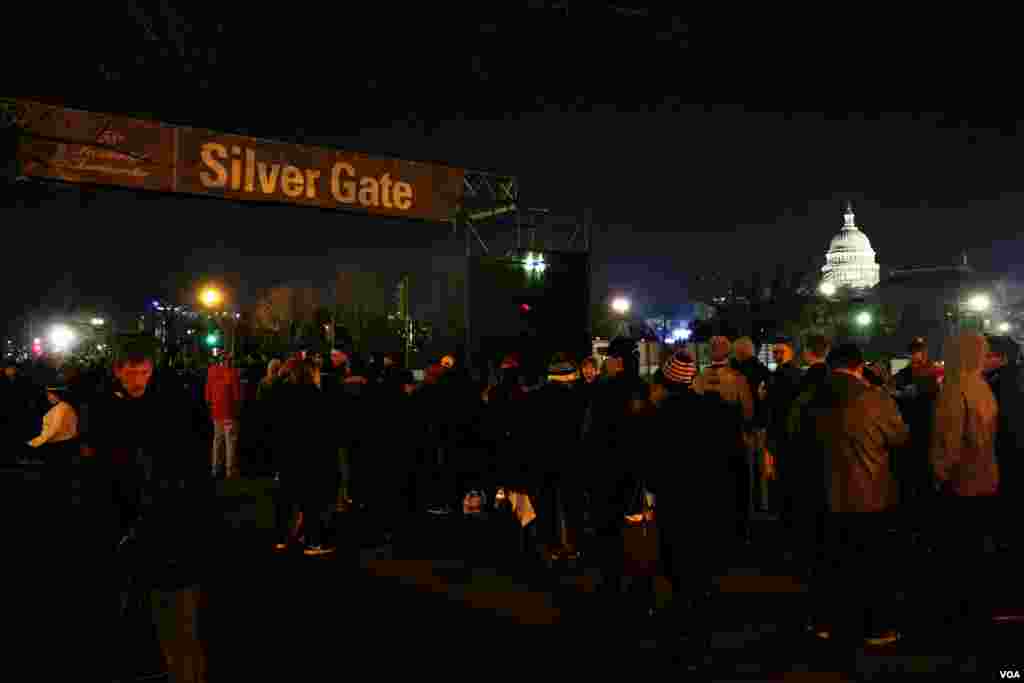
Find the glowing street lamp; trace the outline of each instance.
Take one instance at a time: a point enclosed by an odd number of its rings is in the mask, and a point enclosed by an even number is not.
[[[629,312],[631,306],[629,300],[623,297],[616,297],[611,303],[612,310],[620,315],[624,315]]]
[[[67,351],[74,340],[74,333],[67,325],[56,325],[51,331],[50,338],[55,350],[59,353]]]
[[[524,263],[524,266],[527,271],[532,274],[538,274],[543,273],[546,268],[546,265],[542,255],[535,255],[531,253],[527,257]]]
[[[998,327],[999,331],[1005,333],[1009,332],[1011,328],[1011,326],[1009,322],[1002,322]]]
[[[862,327],[866,327],[870,325],[872,321],[872,316],[866,311],[861,311],[856,317],[856,323]]]
[[[831,282],[826,281],[821,284],[819,288],[820,293],[826,297],[830,297],[835,295],[837,290],[835,285]]]
[[[218,289],[211,287],[207,287],[200,293],[200,300],[207,308],[214,308],[221,304],[223,300],[223,295]]]
[[[989,310],[991,303],[990,298],[984,294],[979,294],[972,297],[968,300],[968,305],[971,310],[978,312],[983,312]]]

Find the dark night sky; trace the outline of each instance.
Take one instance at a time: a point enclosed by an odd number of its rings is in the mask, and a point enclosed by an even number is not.
[[[776,106],[686,104],[711,97],[663,98],[631,95],[626,79],[608,84],[609,67],[622,74],[648,63],[676,63],[701,46],[701,34],[667,15],[573,15],[593,29],[574,38],[581,49],[553,62],[543,46],[572,24],[555,10],[530,10],[534,27],[542,17],[549,23],[530,37],[543,47],[525,56],[509,54],[524,17],[473,22],[473,37],[421,67],[445,89],[406,93],[382,76],[357,85],[329,87],[328,75],[312,69],[301,83],[233,68],[241,58],[213,28],[174,33],[155,3],[128,3],[149,13],[159,40],[128,43],[47,81],[48,93],[72,105],[101,111],[150,112],[164,120],[368,152],[518,174],[525,205],[551,209],[551,225],[568,225],[590,207],[595,220],[595,293],[614,287],[669,304],[685,300],[687,279],[700,271],[744,278],[757,269],[767,281],[780,261],[789,268],[821,267],[829,239],[841,227],[840,199],[855,199],[859,220],[884,266],[954,262],[965,249],[974,267],[1024,274],[1024,248],[1017,223],[1024,212],[1024,191],[1016,175],[1023,146],[1013,116],[983,120],[975,113],[859,113],[856,97],[829,108],[833,113],[805,113],[779,95]],[[325,280],[338,264],[392,272],[424,265],[435,256],[434,270],[446,269],[460,248],[444,225],[374,220],[343,213],[293,207],[241,206],[222,201],[100,191],[83,211],[75,190],[62,190],[37,208],[3,209],[3,222],[8,253],[39,253],[39,235],[48,235],[39,270],[4,269],[5,317],[57,287],[60,273],[71,272],[74,289],[132,305],[208,273],[242,273],[249,292],[285,279]],[[185,46],[220,45],[216,63],[183,68],[172,52],[182,34]],[[379,72],[396,63],[416,72],[406,59],[422,55],[423,44],[400,46],[390,44]],[[567,90],[616,93],[598,97],[538,97],[522,93]],[[615,67],[606,55],[598,28],[617,39]],[[100,60],[119,73],[104,82],[95,73]],[[121,17],[121,33],[142,32],[137,22]],[[678,78],[656,89],[696,90]],[[170,74],[155,89],[150,81],[157,69]],[[535,80],[530,75],[542,66],[558,72]],[[483,229],[485,238],[510,231],[507,226]],[[242,32],[228,21],[227,36],[237,41]],[[247,27],[255,45],[268,35]],[[274,74],[298,72],[277,61]],[[338,46],[323,45],[316,54],[326,56]],[[648,72],[642,81],[653,86],[658,79]],[[713,99],[742,99],[735,91]]]

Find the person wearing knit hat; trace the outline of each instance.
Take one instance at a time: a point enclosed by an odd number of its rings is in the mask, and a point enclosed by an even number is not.
[[[567,382],[572,383],[578,381],[580,376],[577,368],[575,364],[565,356],[560,354],[554,358],[548,368],[548,382]]]
[[[562,424],[561,428],[551,429],[537,425],[530,430],[543,435],[535,447],[542,452],[532,454],[526,464],[528,479],[533,484],[531,496],[536,515],[536,527],[542,551],[550,561],[575,556],[577,541],[583,530],[584,490],[581,480],[580,442],[584,408],[581,392],[576,388],[580,373],[570,354],[560,353],[553,356],[547,367],[547,382],[529,394],[529,414],[558,419]]]
[[[667,382],[671,385],[676,385],[690,387],[697,373],[697,369],[696,364],[691,355],[685,350],[680,350],[675,352],[672,356],[668,358],[661,369]]]

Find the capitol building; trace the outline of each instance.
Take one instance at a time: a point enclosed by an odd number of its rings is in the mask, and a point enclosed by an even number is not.
[[[867,236],[856,224],[852,203],[848,202],[844,214],[844,224],[841,230],[831,241],[829,249],[826,254],[826,262],[822,269],[821,284],[829,283],[837,289],[848,288],[858,290],[871,289],[880,282],[880,268],[876,260],[876,255]]]

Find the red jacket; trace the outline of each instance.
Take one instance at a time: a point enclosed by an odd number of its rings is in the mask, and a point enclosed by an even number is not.
[[[205,398],[210,410],[211,418],[216,421],[234,420],[238,418],[242,401],[240,375],[238,370],[219,365],[209,367],[205,391]]]

